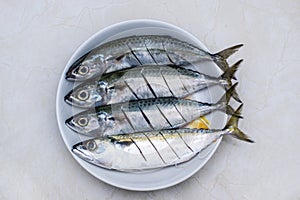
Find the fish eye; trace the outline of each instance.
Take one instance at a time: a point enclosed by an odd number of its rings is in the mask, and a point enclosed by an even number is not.
[[[78,74],[85,75],[88,73],[89,69],[86,65],[81,65],[79,68],[78,72],[80,73]]]
[[[87,125],[88,123],[88,121],[86,117],[81,117],[83,118],[79,118],[77,122],[79,125],[83,127]]]
[[[84,90],[80,91],[78,94],[78,98],[81,100],[87,100],[89,96],[88,92]]]
[[[91,141],[88,142],[87,145],[88,150],[92,151],[96,149],[97,147],[97,146],[96,142],[91,140]]]

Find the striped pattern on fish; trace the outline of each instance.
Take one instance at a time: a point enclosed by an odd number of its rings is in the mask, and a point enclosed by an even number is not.
[[[230,105],[228,105],[230,98],[237,85],[237,83],[229,89],[217,103],[204,103],[191,100],[181,99],[170,97],[165,97],[154,99],[146,99],[130,101],[129,102],[93,108],[87,111],[84,111],[66,120],[66,125],[73,130],[79,133],[90,136],[114,135],[117,134],[159,130],[175,128],[181,127],[202,116],[204,116],[212,112],[219,110],[228,114],[234,114],[234,112]]]
[[[70,80],[83,81],[96,76],[100,76],[104,73],[114,72],[123,69],[145,65],[179,65],[183,66],[189,63],[193,63],[205,61],[213,61],[224,71],[226,71],[228,67],[226,60],[229,56],[236,52],[242,45],[237,45],[226,49],[216,54],[212,54],[200,48],[188,43],[166,35],[143,35],[139,36],[132,36],[118,39],[102,44],[84,55],[71,65],[66,75],[66,79]]]
[[[218,130],[190,129],[165,130],[149,132],[145,132],[106,136],[88,140],[74,145],[72,150],[76,155],[92,164],[109,169],[113,169],[121,171],[137,171],[164,167],[179,164],[188,161],[215,141],[224,135],[231,135],[239,139],[249,142],[253,142],[241,131],[237,128],[238,118],[233,115],[228,122],[224,129]],[[241,106],[237,109],[236,113],[240,115]]]
[[[118,71],[116,72],[107,74],[98,79],[94,79],[81,84],[68,93],[65,98],[66,102],[79,107],[87,107],[118,103],[132,100],[154,98],[174,96],[172,97],[182,98],[201,90],[214,85],[221,85],[228,89],[231,85],[231,79],[233,76],[242,60],[240,60],[226,71],[224,74],[219,77],[213,77],[191,70],[178,67],[162,66],[146,66]],[[236,92],[232,97],[239,101],[237,93]]]

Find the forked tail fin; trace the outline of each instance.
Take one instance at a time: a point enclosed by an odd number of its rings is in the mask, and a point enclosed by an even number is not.
[[[228,130],[228,134],[240,140],[246,141],[247,142],[254,143],[254,141],[252,140],[245,134],[239,129],[238,128],[238,122],[239,118],[234,115],[229,119],[229,120],[224,128],[224,130]],[[241,104],[236,111],[235,110],[236,115],[240,115],[241,113],[242,108],[243,104]]]
[[[227,80],[230,81],[234,76],[239,67],[239,66],[243,61],[243,59],[242,59],[238,61],[226,70],[224,72],[221,76],[222,78]]]
[[[217,53],[212,55],[212,57],[214,61],[219,67],[222,71],[226,71],[229,67],[228,63],[227,63],[226,59],[233,54],[238,51],[239,48],[243,46],[243,44],[239,44],[232,47],[230,47],[221,51]]]
[[[227,105],[225,106],[224,106],[219,110],[226,113],[227,114],[238,117],[238,118],[242,118],[241,114],[240,113],[236,113],[230,105],[228,104],[232,96],[233,98],[236,93],[236,87],[238,84],[239,83],[235,83],[234,85],[229,88],[226,92],[220,99],[216,104],[220,104],[224,103]]]
[[[243,60],[244,59],[241,59],[232,66],[227,69],[219,78],[223,81],[224,81],[228,84],[224,84],[225,89],[228,90],[229,90],[232,85],[231,79],[233,78],[236,71],[237,71],[240,64]],[[241,103],[242,103],[242,102],[239,97],[239,96],[235,89],[232,94],[232,97],[237,101]]]

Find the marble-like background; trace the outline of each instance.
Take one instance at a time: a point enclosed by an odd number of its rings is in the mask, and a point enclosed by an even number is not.
[[[300,199],[300,132],[297,123],[300,112],[300,57],[300,2],[296,0],[258,0],[254,1],[240,0],[221,1],[217,0],[204,1],[146,0],[58,1],[39,1],[12,0],[0,2],[0,117],[0,199],[117,199],[223,199]],[[130,192],[110,186],[98,180],[86,172],[71,156],[67,150],[60,135],[56,121],[55,108],[55,97],[59,79],[66,63],[77,47],[94,33],[111,24],[125,20],[147,18],[160,20],[174,24],[197,36],[213,53],[228,46],[242,42],[246,45],[229,61],[245,58],[244,62],[238,73],[239,83],[239,93],[245,104],[243,114],[245,119],[240,123],[240,128],[253,137],[257,143],[250,145],[228,138],[224,139],[213,158],[197,173],[185,182],[170,188],[153,192]]]

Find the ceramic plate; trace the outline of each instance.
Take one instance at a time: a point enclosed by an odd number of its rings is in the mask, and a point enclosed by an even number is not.
[[[79,164],[91,174],[102,181],[117,187],[130,190],[143,191],[147,191],[160,189],[172,186],[185,180],[197,172],[209,159],[214,153],[220,143],[221,139],[211,145],[200,153],[190,161],[179,165],[160,169],[146,172],[132,173],[127,173],[104,169],[90,164],[79,158],[71,152],[72,146],[77,143],[88,138],[74,132],[65,126],[65,120],[71,116],[81,111],[72,107],[64,102],[64,96],[74,87],[74,83],[65,80],[65,74],[70,65],[77,59],[90,50],[102,43],[119,38],[132,35],[143,35],[147,34],[164,35],[168,35],[193,44],[207,51],[208,50],[199,40],[189,33],[173,25],[167,23],[151,20],[131,20],[112,25],[98,32],[92,36],[77,49],[68,62],[62,74],[58,88],[56,104],[57,120],[62,137],[69,151]],[[196,94],[190,97],[203,102],[215,102],[219,99],[223,92],[220,88],[213,87]],[[221,72],[215,64],[210,62],[199,63],[195,69],[209,75],[219,75]],[[206,116],[211,123],[211,128],[222,128],[226,121],[227,117],[217,112]]]

